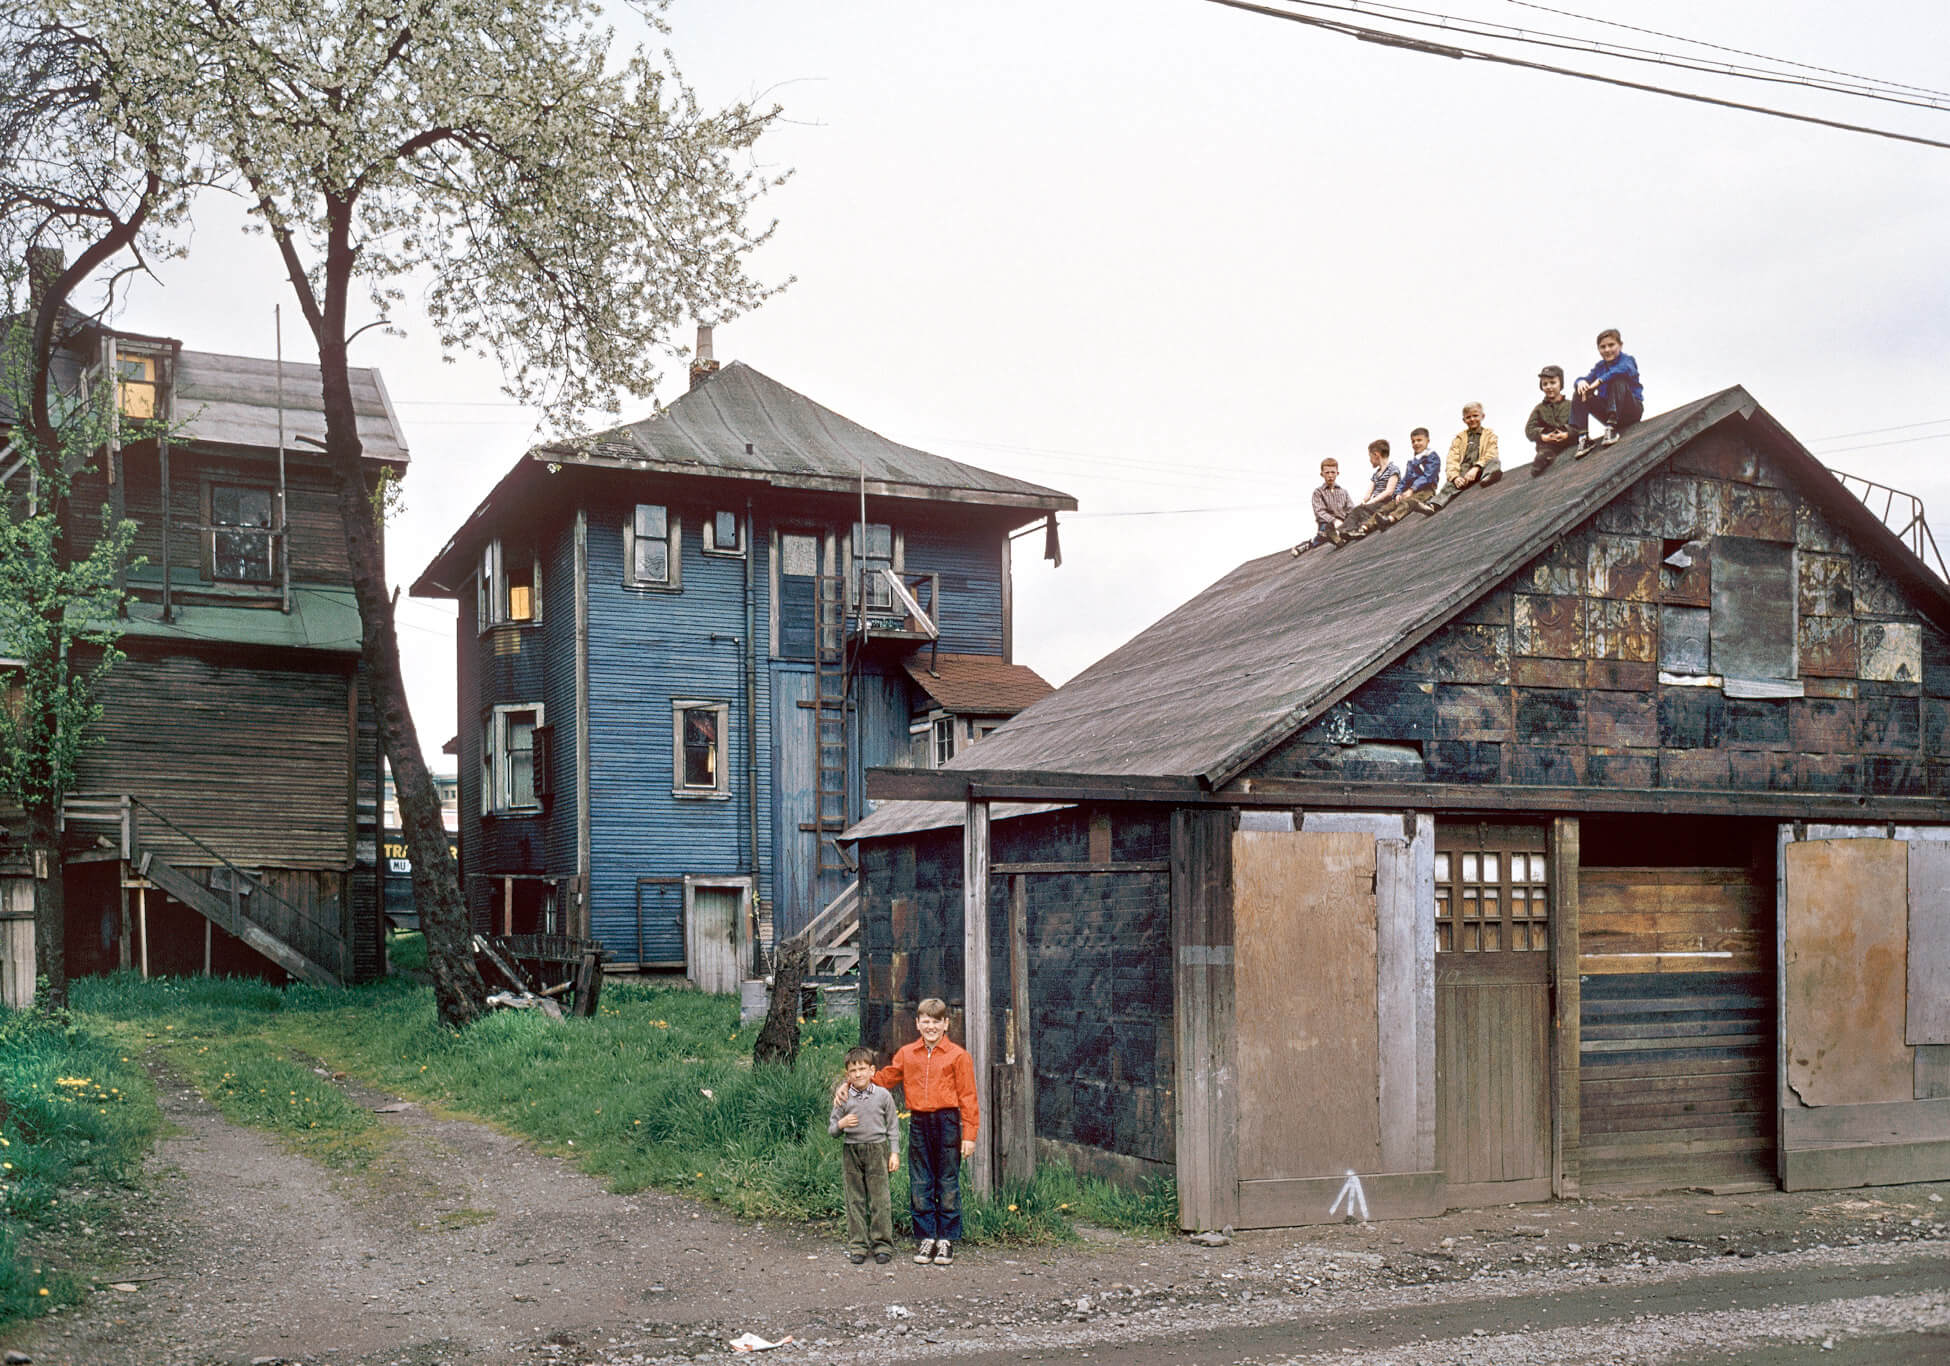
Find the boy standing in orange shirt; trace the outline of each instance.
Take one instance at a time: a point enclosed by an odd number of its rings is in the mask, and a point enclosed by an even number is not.
[[[916,1023],[919,1039],[900,1048],[889,1065],[874,1073],[873,1082],[882,1087],[901,1085],[910,1117],[908,1132],[910,1207],[918,1247],[914,1260],[919,1264],[951,1265],[953,1244],[963,1236],[959,1192],[959,1163],[974,1152],[979,1125],[979,1109],[971,1057],[964,1049],[947,1038],[948,1006],[938,997],[919,1002]]]

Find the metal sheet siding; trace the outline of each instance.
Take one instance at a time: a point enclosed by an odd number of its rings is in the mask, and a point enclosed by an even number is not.
[[[940,649],[948,652],[999,655],[1003,650],[1001,532],[977,523],[975,531],[924,526],[905,529],[904,571],[909,574],[940,573]]]
[[[736,557],[704,554],[698,531],[704,508],[672,502],[672,512],[681,518],[681,592],[661,592],[624,587],[623,528],[632,503],[620,500],[589,510],[589,687],[592,933],[619,959],[633,960],[637,953],[637,878],[744,874],[749,858],[745,829],[747,754],[743,671],[744,562]],[[672,701],[679,698],[727,705],[727,795],[691,799],[672,795]],[[681,919],[658,913],[643,925],[643,954],[650,961],[677,962],[685,957]]]

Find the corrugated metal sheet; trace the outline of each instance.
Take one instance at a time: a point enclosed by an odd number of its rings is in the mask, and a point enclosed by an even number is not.
[[[1437,516],[1407,521],[1342,549],[1317,549],[1296,559],[1283,552],[1248,562],[1004,726],[949,768],[1114,775],[1189,776],[1222,783],[1552,544],[1558,537],[1612,503],[1672,453],[1719,423],[1747,419],[1750,433],[1794,471],[1802,493],[1880,554],[1935,611],[1950,620],[1950,592],[1737,386],[1645,421],[1616,445],[1581,461],[1562,461],[1540,480],[1521,475],[1466,493]]]

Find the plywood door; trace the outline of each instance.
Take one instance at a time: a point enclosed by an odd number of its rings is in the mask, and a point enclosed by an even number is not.
[[[1700,1185],[1772,1184],[1776,1128],[1774,1112],[1775,1022],[1771,880],[1747,867],[1589,867],[1580,871],[1580,1190],[1629,1191]]]
[[[1542,827],[1436,826],[1436,1160],[1446,1175],[1449,1204],[1461,1206],[1548,1198],[1551,1192],[1549,885]]]
[[[1908,898],[1908,850],[1905,841],[1886,839],[1842,839],[1793,842],[1784,851],[1785,900],[1784,973],[1787,1085],[1806,1106],[1901,1102],[1915,1099],[1915,1054],[1906,1037]]]
[[[742,900],[741,890],[736,887],[697,886],[691,889],[688,897],[686,949],[688,977],[700,991],[716,994],[732,993],[740,989],[741,972],[736,952],[736,926]]]
[[[1380,1158],[1378,1031],[1376,1007],[1375,837],[1368,833],[1240,832],[1234,834],[1235,1044],[1238,1063],[1238,1174],[1241,1182],[1322,1177],[1378,1170]]]

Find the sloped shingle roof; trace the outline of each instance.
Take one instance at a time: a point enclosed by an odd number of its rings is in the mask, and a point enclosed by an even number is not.
[[[968,714],[1013,714],[1051,694],[1055,688],[1028,666],[1008,663],[995,656],[942,653],[932,659],[926,651],[904,660],[906,670],[915,683],[946,711]]]

